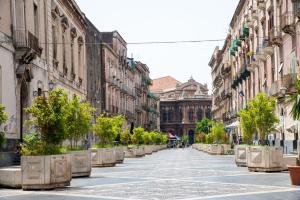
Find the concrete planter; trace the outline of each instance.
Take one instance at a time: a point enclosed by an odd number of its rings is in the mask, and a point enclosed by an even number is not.
[[[222,146],[222,154],[227,155],[228,153],[231,149],[231,145],[229,144],[224,144],[220,145]]]
[[[250,147],[248,148],[247,157],[247,163],[248,169],[249,171],[262,172],[278,172],[283,170],[283,149],[280,147],[270,147],[256,146],[254,147]]]
[[[158,152],[159,149],[157,145],[153,145],[153,152]]]
[[[211,145],[210,146],[210,150],[207,152],[210,153],[212,155],[222,155],[223,153],[223,149],[222,145],[217,144],[213,144]]]
[[[22,179],[21,168],[19,167],[2,167],[4,168],[0,168],[0,186],[2,186],[6,188],[13,188],[18,189],[22,188]]]
[[[64,154],[62,155],[36,156],[21,156],[22,186],[23,190],[35,190],[52,189],[62,187],[69,186],[72,178],[71,163],[71,154]]]
[[[123,163],[125,157],[124,148],[123,146],[119,147],[115,147],[116,161],[118,163]]]
[[[247,165],[247,148],[249,147],[245,146],[244,146],[239,145],[235,146],[235,161],[237,166],[242,167],[246,167]]]
[[[116,153],[114,148],[100,148],[96,149],[91,149],[91,153],[92,167],[111,167],[115,166],[117,162],[116,157]]]
[[[145,154],[147,155],[151,155],[153,151],[153,146],[151,145],[146,145],[145,148]]]
[[[128,158],[132,158],[141,157],[145,156],[145,147],[143,146],[135,146],[133,147],[127,147],[126,151],[125,152],[125,157]]]
[[[298,155],[283,155],[283,171],[289,170],[288,169],[288,167],[291,166],[298,166]]]
[[[86,150],[82,151],[71,151],[67,153],[71,154],[72,170],[72,177],[89,177],[91,173],[91,151],[89,150]]]

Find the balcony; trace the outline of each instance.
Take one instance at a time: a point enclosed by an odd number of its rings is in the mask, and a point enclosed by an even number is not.
[[[280,86],[279,81],[276,81],[272,83],[271,88],[269,88],[269,93],[268,91],[269,96],[271,96],[278,97],[280,94]]]
[[[264,10],[266,7],[266,1],[264,0],[257,0],[257,5],[258,9]]]
[[[295,74],[289,73],[291,74],[287,74],[283,76],[281,84],[281,87],[286,88],[288,93],[294,92],[295,88],[294,82],[296,78],[297,74]]]
[[[26,30],[15,30],[14,33],[13,37],[14,43],[16,50],[16,57],[18,60],[22,60],[24,63],[29,64],[36,56],[40,56],[42,52],[42,50],[39,46],[39,41],[37,37],[33,35],[30,31]]]
[[[281,46],[283,41],[282,38],[282,36],[280,28],[276,27],[272,27],[274,28],[270,29],[269,34],[269,38],[271,43],[278,46]]]
[[[263,44],[262,47],[262,53],[267,56],[270,55],[272,55],[274,53],[274,49],[271,42],[270,42],[269,38],[264,38],[262,44]]]
[[[256,55],[255,56],[256,60],[266,61],[266,56],[263,52],[263,50],[262,45],[261,47],[257,47],[256,51]]]
[[[282,14],[281,19],[281,28],[283,32],[288,34],[293,35],[295,34],[295,22],[293,12],[284,12],[286,13]]]

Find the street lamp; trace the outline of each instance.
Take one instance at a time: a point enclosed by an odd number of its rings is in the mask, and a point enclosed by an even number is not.
[[[50,80],[49,84],[48,82],[49,86],[49,91],[44,90],[44,92],[40,87],[35,91],[33,91],[33,95],[34,97],[39,96],[41,96],[43,94],[53,90],[54,89],[56,84],[52,81],[54,80]]]

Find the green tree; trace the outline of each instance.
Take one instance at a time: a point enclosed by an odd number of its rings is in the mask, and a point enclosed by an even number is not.
[[[205,139],[206,139],[205,143],[208,144],[212,144],[213,142],[213,137],[211,133],[207,134]]]
[[[116,126],[116,123],[115,118],[104,117],[104,115],[100,115],[96,120],[96,122],[93,126],[93,129],[95,133],[99,138],[99,146],[103,148],[104,147],[108,145],[112,145],[118,133]]]
[[[275,130],[275,124],[279,122],[279,121],[275,113],[275,100],[273,97],[269,97],[264,93],[259,93],[256,97],[249,101],[247,105],[247,109],[251,112],[253,116],[253,120],[255,124],[256,129],[259,135],[262,146],[263,145],[265,144],[266,135],[271,132]]]
[[[293,93],[288,95],[287,97],[287,101],[288,105],[290,102],[292,105],[292,109],[290,114],[293,118],[295,120],[299,120],[300,118],[300,80],[296,80],[295,83],[296,92]]]
[[[213,123],[213,125],[211,131],[211,135],[213,139],[213,142],[218,144],[226,142],[224,140],[226,132],[225,131],[225,127],[223,123]]]
[[[128,128],[127,129],[121,132],[120,139],[122,145],[128,145],[130,142],[130,132]]]
[[[80,103],[80,100],[75,94],[72,99],[68,102],[66,118],[66,130],[67,138],[70,142],[71,146],[71,148],[77,148],[78,144],[78,140],[79,141],[85,138],[90,130],[92,117],[92,113],[95,109],[91,108],[89,103]]]
[[[251,144],[252,139],[254,134],[256,130],[253,113],[248,109],[244,109],[240,111],[239,114],[241,125],[242,132],[243,138],[244,143],[249,144]]]
[[[27,153],[27,155],[36,155],[35,153],[46,155],[54,154],[59,153],[59,145],[63,142],[66,137],[66,110],[68,102],[67,94],[61,89],[57,89],[50,92],[49,97],[40,96],[35,99],[33,104],[31,107],[24,109],[27,113],[31,114],[32,118],[26,122],[28,125],[32,126],[32,130],[36,130],[36,134],[33,135],[34,139],[38,141],[39,145],[37,145],[37,148],[42,148],[35,152],[30,150],[32,144],[26,142],[26,136],[25,141],[22,147],[22,151]],[[28,141],[30,141],[30,135],[28,135]]]
[[[143,137],[144,129],[142,127],[138,127],[133,129],[133,134],[131,135],[131,139],[132,143],[136,145],[140,145],[143,144]]]
[[[162,135],[162,144],[167,144],[169,140],[168,137],[168,135],[164,133],[160,134]]]
[[[5,113],[5,108],[1,103],[0,106],[0,126],[1,126],[7,121],[8,117],[6,111]],[[5,134],[4,132],[0,132],[0,147],[1,149],[4,144],[5,142]]]
[[[143,143],[147,145],[151,144],[152,143],[152,139],[150,133],[145,131],[142,136],[143,140]]]
[[[196,131],[199,133],[203,133],[208,134],[210,131],[211,125],[212,127],[212,122],[211,120],[207,118],[203,118],[202,120],[197,122],[196,125]]]

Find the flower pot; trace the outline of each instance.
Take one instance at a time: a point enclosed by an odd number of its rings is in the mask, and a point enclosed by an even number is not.
[[[72,171],[72,177],[89,177],[91,173],[91,151],[89,150],[85,150],[81,151],[73,151],[67,152],[71,155]]]
[[[278,172],[283,170],[283,151],[281,147],[258,146],[257,146],[252,146],[247,149],[248,150],[247,155],[247,163],[248,169],[249,171],[260,172]]]
[[[122,147],[117,147],[113,148],[115,149],[116,158],[116,162],[119,163],[123,163],[125,157],[124,148],[125,147],[120,146]]]
[[[245,146],[238,145],[236,146],[235,147],[235,162],[238,167],[246,167],[247,165],[247,148],[249,147]]]
[[[300,185],[300,166],[288,166],[288,169],[290,173],[291,183],[293,185]]]
[[[23,190],[37,190],[52,189],[62,187],[69,186],[72,178],[71,163],[71,154],[63,154],[61,155],[35,156],[21,156],[22,186]]]
[[[116,165],[117,159],[116,161],[116,156],[115,149],[113,148],[100,148],[96,149],[91,149],[91,154],[92,166],[95,167],[112,167]]]
[[[229,144],[221,144],[222,148],[222,155],[227,155],[228,153],[231,149],[231,145]]]

